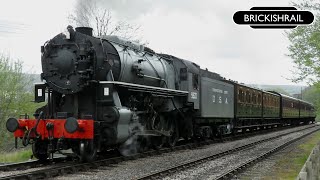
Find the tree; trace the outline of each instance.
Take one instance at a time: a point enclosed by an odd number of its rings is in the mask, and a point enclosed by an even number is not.
[[[6,120],[10,117],[14,117],[18,118],[21,115],[26,113],[32,116],[35,111],[40,105],[33,103],[34,97],[33,93],[27,90],[27,89],[33,81],[30,75],[23,73],[22,70],[23,64],[19,61],[12,61],[9,56],[7,56],[0,54],[0,138],[1,136],[0,142],[0,146],[6,145],[8,143],[13,143],[13,140],[8,141],[3,141],[4,139],[8,139],[8,137],[13,137],[13,135],[6,130]]]
[[[140,28],[140,26],[130,24],[125,21],[117,21],[112,14],[112,11],[104,7],[100,1],[101,0],[77,0],[75,8],[73,14],[70,14],[68,18],[70,22],[78,26],[82,26],[91,27],[95,30],[93,31],[95,36],[111,35],[115,35],[120,36],[126,39],[135,40],[140,39],[137,37],[137,33]]]
[[[299,26],[291,31],[285,32],[291,44],[288,47],[289,52],[288,56],[292,58],[296,68],[295,72],[296,76],[292,78],[293,82],[297,82],[305,80],[311,84],[313,84],[320,81],[320,14],[320,3],[316,1],[312,0],[306,0],[301,3],[293,3],[294,6],[304,10],[310,10],[314,13],[315,17],[313,24],[306,26]]]

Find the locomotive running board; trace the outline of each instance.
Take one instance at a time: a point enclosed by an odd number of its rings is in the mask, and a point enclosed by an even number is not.
[[[159,96],[168,96],[166,97],[175,96],[188,96],[189,91],[184,91],[171,89],[156,87],[143,85],[130,83],[115,81],[101,81],[98,83],[103,84],[113,84],[117,86],[122,87],[128,88],[129,91],[135,91],[146,92]]]

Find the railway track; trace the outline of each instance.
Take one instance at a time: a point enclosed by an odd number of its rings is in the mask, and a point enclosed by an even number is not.
[[[32,160],[24,162],[14,163],[0,165],[0,172],[3,171],[23,170],[30,168],[35,168],[50,165],[57,163],[60,163],[69,161],[72,159],[65,157],[61,157],[57,158],[52,159],[54,160],[44,162],[37,160]]]
[[[280,145],[271,149],[252,159],[243,163],[238,166],[233,168],[227,172],[219,176],[217,179],[225,179],[233,176],[238,173],[242,171],[246,168],[257,162],[262,160],[266,158],[272,154],[278,151],[295,142],[315,132],[319,130],[319,129],[312,131],[301,136],[297,138],[287,142],[283,143]]]
[[[152,150],[134,155],[135,156],[126,157],[122,156],[103,159],[89,163],[77,163],[75,162],[71,163],[66,162],[58,163],[53,167],[47,167],[49,168],[44,167],[41,169],[28,172],[14,174],[2,177],[0,177],[0,180],[5,179],[41,179],[59,176],[66,174],[70,174],[85,171],[92,169],[96,169],[100,167],[107,166],[129,160],[147,157],[149,156],[158,155],[164,153],[181,150],[188,149],[192,149],[215,143],[222,140],[208,140],[210,141],[206,141],[178,146],[174,148],[166,148],[158,150]],[[263,131],[259,131],[250,133],[250,137],[251,136],[269,133],[280,129],[279,128],[275,129],[271,129]],[[225,141],[233,140],[237,139],[246,138],[249,134],[240,134],[239,136],[233,137],[227,137],[223,139]],[[232,150],[221,153],[217,157],[225,155],[229,153],[237,151],[242,148],[237,148]],[[141,179],[147,179],[158,176],[155,174],[151,174]],[[310,125],[300,130],[303,130],[314,127],[314,125]],[[164,172],[159,172],[160,176]],[[23,166],[23,163],[17,166]],[[181,167],[189,167],[184,165]],[[172,172],[172,170],[168,170],[168,172]],[[31,163],[30,161],[26,163]],[[285,127],[282,129],[286,129]],[[182,169],[181,168],[176,169]]]
[[[174,173],[178,173],[183,171],[211,161],[216,160],[240,151],[244,151],[250,149],[255,146],[270,141],[280,138],[287,135],[301,131],[305,131],[307,129],[301,129],[301,130],[293,132],[283,134],[270,138],[255,142],[230,150],[222,152],[217,154],[211,155],[187,162],[158,171],[147,174],[136,179],[142,180],[153,179],[160,179],[165,177],[169,177],[168,180]],[[311,127],[311,131],[307,133],[292,140],[288,141],[261,154],[244,162],[217,176],[211,176],[210,180],[211,179],[230,179],[239,172],[243,171],[247,167],[254,163],[259,161],[267,157],[273,153],[285,147],[290,144],[295,142],[319,130],[320,130],[320,127]]]

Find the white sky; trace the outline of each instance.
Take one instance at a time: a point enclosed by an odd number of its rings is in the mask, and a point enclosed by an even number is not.
[[[157,52],[166,53],[193,61],[202,67],[218,73],[226,77],[243,83],[270,84],[294,84],[285,78],[292,77],[293,64],[290,58],[285,56],[289,43],[285,36],[283,30],[259,30],[233,23],[233,14],[240,10],[248,10],[254,6],[289,6],[289,0],[278,1],[274,0],[244,0],[240,1],[232,0],[215,1],[211,0],[129,0],[105,0],[103,5],[113,10],[116,18],[141,25],[141,36],[144,40],[150,42],[148,46]],[[25,65],[25,71],[41,73],[40,46],[48,40],[64,30],[68,24],[67,17],[72,11],[75,1],[57,0],[53,1],[41,0],[19,1],[11,0],[2,2],[0,8],[0,52],[4,52],[23,61]]]

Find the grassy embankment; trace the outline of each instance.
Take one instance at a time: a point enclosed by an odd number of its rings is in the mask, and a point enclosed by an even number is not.
[[[25,161],[29,159],[30,159],[32,153],[30,149],[25,149],[21,150],[12,152],[1,152],[0,155],[0,163],[7,163],[20,162]]]
[[[299,173],[306,161],[315,145],[320,141],[320,132],[316,132],[309,138],[303,143],[298,145],[296,149],[287,154],[276,163],[275,168],[275,176],[279,179],[296,179]]]

